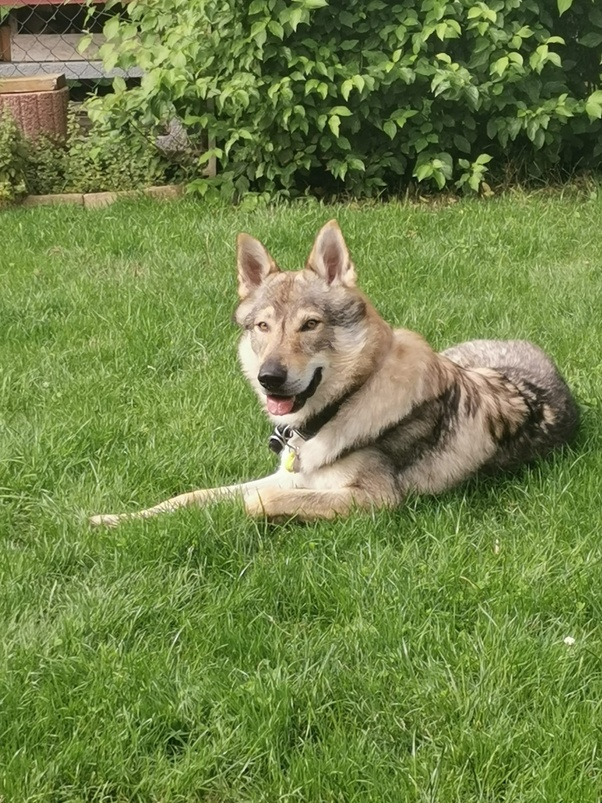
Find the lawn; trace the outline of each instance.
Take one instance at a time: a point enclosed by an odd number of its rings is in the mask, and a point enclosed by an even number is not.
[[[6,801],[98,802],[373,801],[492,801],[599,801],[602,787],[602,549],[600,544],[602,456],[602,197],[575,194],[520,195],[437,207],[396,205],[331,207],[310,204],[249,212],[186,202],[168,205],[139,201],[92,212],[57,207],[0,214],[0,729],[0,799]],[[478,482],[440,497],[412,499],[400,510],[312,525],[275,527],[247,519],[234,502],[107,530],[90,530],[87,514],[133,510],[182,491],[261,475],[274,465],[265,442],[270,429],[236,363],[234,250],[236,233],[244,229],[263,240],[284,267],[301,267],[319,225],[335,215],[341,222],[363,286],[387,320],[420,331],[438,348],[473,337],[531,338],[553,354],[584,410],[577,448],[514,477]]]

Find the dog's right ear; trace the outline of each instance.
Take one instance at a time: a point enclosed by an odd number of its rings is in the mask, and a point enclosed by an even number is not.
[[[311,252],[306,264],[306,269],[313,271],[326,281],[330,285],[338,284],[349,287],[355,286],[356,282],[355,268],[352,262],[341,230],[336,220],[331,220],[322,227],[317,235]]]
[[[238,294],[242,301],[261,284],[269,274],[274,273],[280,270],[267,250],[260,241],[245,233],[239,233],[237,241]]]

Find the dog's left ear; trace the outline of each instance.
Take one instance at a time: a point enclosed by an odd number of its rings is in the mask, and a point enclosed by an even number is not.
[[[317,236],[305,268],[313,271],[323,278],[328,284],[340,284],[344,286],[353,287],[356,283],[356,273],[340,228],[336,220],[331,220],[322,227]]]
[[[240,233],[237,239],[237,255],[238,289],[239,297],[243,300],[261,284],[269,274],[274,273],[280,270],[266,248],[261,242],[245,233]]]

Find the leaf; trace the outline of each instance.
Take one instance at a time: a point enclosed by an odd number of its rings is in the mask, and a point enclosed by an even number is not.
[[[352,79],[346,79],[341,86],[341,94],[343,98],[347,101],[352,90],[354,85]]]
[[[92,42],[92,35],[88,33],[82,36],[77,45],[77,51],[80,55],[84,53]]]
[[[303,8],[293,8],[290,13],[289,23],[293,31],[296,31],[298,26],[304,17]]]
[[[384,123],[383,127],[383,131],[388,135],[391,140],[393,140],[397,132],[397,126],[393,121],[389,120]]]
[[[585,108],[586,112],[591,120],[598,119],[602,119],[602,106],[598,103],[591,100],[587,100]]]
[[[270,20],[268,23],[268,30],[275,36],[280,39],[283,39],[284,35],[284,29],[282,25],[276,20]]]
[[[331,115],[328,120],[328,125],[330,129],[334,136],[338,138],[340,129],[340,118],[336,115]]]
[[[263,37],[262,45],[265,41],[266,37],[265,31],[266,27],[266,21],[262,19],[257,21],[251,26],[250,37],[260,44],[259,39]]]
[[[436,183],[439,190],[443,189],[446,183],[446,177],[441,170],[434,170],[433,173],[433,177]]]
[[[493,63],[490,70],[491,74],[498,74],[501,78],[508,67],[509,63],[509,56],[503,56],[497,60]]]
[[[537,119],[530,119],[527,125],[527,135],[532,142],[535,142],[536,137],[537,133],[540,129],[539,123]]]
[[[113,89],[116,94],[120,94],[126,91],[127,87],[124,79],[120,76],[116,76],[113,80]]]
[[[464,87],[464,91],[466,95],[469,102],[469,107],[473,109],[478,108],[479,102],[479,91],[477,87],[471,84]]]
[[[348,161],[349,167],[354,170],[359,171],[365,172],[366,169],[364,161],[358,158],[351,157]]]
[[[523,128],[523,121],[517,117],[513,119],[509,120],[507,126],[508,134],[513,142]]]
[[[571,8],[572,4],[573,4],[573,0],[557,0],[557,4],[559,13],[561,15]]]
[[[578,41],[580,45],[590,48],[598,47],[602,42],[602,33],[594,32],[589,32],[579,39]]]
[[[104,24],[103,29],[103,34],[107,40],[113,39],[118,33],[121,21],[119,15],[111,18]]]
[[[173,66],[177,69],[182,69],[186,67],[187,60],[185,54],[181,51],[180,51],[173,54],[172,58],[172,62]]]
[[[317,88],[317,92],[323,100],[328,96],[328,86],[327,84],[323,82],[319,82]]]
[[[424,163],[416,168],[413,174],[419,181],[423,181],[426,178],[430,178],[433,174],[433,166],[429,163]]]
[[[365,87],[367,82],[362,75],[358,74],[351,79],[353,84],[358,90],[361,93]]]
[[[527,25],[520,28],[516,33],[516,35],[523,39],[531,37],[533,34],[533,30]]]
[[[445,41],[448,28],[447,23],[443,22],[436,25],[435,30],[436,34],[441,41]]]
[[[340,117],[347,117],[352,116],[352,112],[348,108],[344,106],[336,106],[331,109],[330,114],[338,115]]]
[[[458,134],[454,136],[454,145],[460,150],[465,153],[470,153],[471,149],[471,145],[467,138],[462,135]]]

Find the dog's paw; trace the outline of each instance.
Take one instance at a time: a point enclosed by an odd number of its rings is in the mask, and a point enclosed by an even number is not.
[[[248,515],[254,518],[264,518],[271,519],[274,514],[279,494],[277,490],[271,489],[266,489],[259,492],[255,490],[250,493],[245,494],[244,499],[245,510]]]
[[[263,518],[266,514],[262,499],[257,491],[250,494],[245,494],[244,503],[245,512],[250,516],[254,518]]]
[[[88,519],[90,526],[95,527],[107,527],[112,528],[117,526],[122,520],[122,516],[115,514],[102,514],[93,516]]]
[[[262,518],[274,524],[280,524],[288,521],[295,516],[287,510],[287,505],[282,490],[278,489],[267,489],[260,492],[255,491],[251,494],[245,495],[244,502],[245,510],[248,515],[254,518]]]

